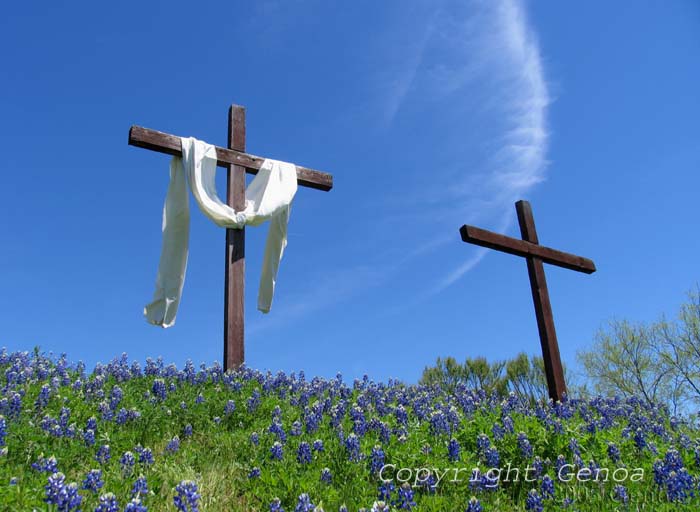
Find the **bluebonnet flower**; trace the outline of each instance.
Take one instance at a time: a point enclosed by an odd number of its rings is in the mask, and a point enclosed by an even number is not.
[[[487,464],[490,468],[494,468],[498,467],[500,460],[500,456],[498,451],[495,447],[491,446],[486,449],[484,454],[484,458]]]
[[[88,446],[93,446],[95,443],[95,431],[91,429],[86,429],[83,433],[83,440],[87,447]]]
[[[389,502],[391,499],[392,493],[395,489],[394,483],[390,481],[386,481],[379,485],[378,489],[379,493],[378,498],[383,501]]]
[[[270,512],[285,512],[284,508],[283,508],[279,499],[280,498],[274,498],[270,505]]]
[[[227,416],[231,415],[235,410],[235,402],[232,400],[228,400],[226,405],[224,409],[224,415]]]
[[[167,392],[164,380],[158,378],[153,381],[152,392],[154,396],[162,401],[166,400]]]
[[[346,452],[350,461],[355,462],[360,461],[360,447],[359,440],[356,434],[352,433],[348,435],[345,441],[345,446]]]
[[[375,445],[370,456],[370,472],[373,474],[379,472],[384,465],[385,459],[385,453],[380,445]]]
[[[142,504],[141,500],[138,498],[134,498],[124,507],[124,512],[149,512],[146,506]]]
[[[620,451],[618,447],[612,442],[608,442],[607,452],[608,456],[612,462],[616,463],[620,461]]]
[[[257,446],[259,443],[259,436],[257,432],[252,432],[250,435],[250,439],[251,443]]]
[[[103,488],[104,482],[102,479],[102,471],[98,469],[93,469],[87,473],[86,477],[82,483],[82,489],[91,491],[96,494],[102,486]]]
[[[99,505],[95,508],[95,512],[120,512],[120,508],[116,496],[112,492],[101,495],[99,499]]]
[[[198,493],[198,488],[195,482],[188,480],[183,480],[175,487],[176,494],[173,499],[175,505],[178,511],[183,512],[198,512],[198,501],[200,497]]]
[[[54,455],[45,459],[42,454],[36,462],[32,463],[31,467],[37,471],[44,472],[52,474],[58,472],[57,464],[57,460]]]
[[[320,439],[316,439],[313,443],[313,448],[315,451],[322,452],[324,451],[324,444],[322,440]]]
[[[165,451],[169,453],[174,453],[178,451],[180,447],[180,441],[179,436],[176,435],[170,440],[166,446]]]
[[[17,477],[11,477],[9,481],[9,485],[12,486],[17,485],[18,481]]]
[[[290,431],[291,436],[297,436],[301,435],[302,431],[302,427],[301,423],[297,420],[295,420],[292,424]]]
[[[188,424],[184,426],[183,431],[183,436],[186,437],[191,437],[193,432],[193,429],[191,424]]]
[[[118,405],[121,401],[123,397],[123,391],[118,385],[114,385],[110,393],[110,408],[114,410]]]
[[[331,472],[329,468],[326,467],[322,469],[320,478],[322,482],[327,483],[325,484],[330,484],[332,480],[332,476]]]
[[[277,421],[273,421],[268,430],[270,433],[274,433],[278,438],[279,442],[286,443],[286,434],[282,425],[282,424]]]
[[[137,450],[139,457],[139,463],[146,465],[150,465],[154,463],[154,459],[152,451],[150,448],[144,448]]]
[[[200,393],[199,393],[195,400],[196,405],[197,404],[200,404],[204,402],[205,401],[204,396]]]
[[[629,500],[627,489],[622,485],[616,485],[614,488],[614,499],[625,504],[627,504]]]
[[[281,460],[283,456],[283,448],[280,442],[276,441],[272,446],[270,450],[271,457],[272,459]]]
[[[301,464],[307,464],[311,462],[312,458],[312,454],[310,445],[306,442],[300,442],[297,452],[297,461]]]
[[[372,509],[371,507],[370,512],[389,512],[390,508],[389,504],[383,501],[375,501],[373,504]]]
[[[122,471],[127,474],[131,472],[135,463],[135,457],[131,451],[126,451],[120,459],[120,463]]]
[[[43,384],[36,401],[34,405],[38,408],[42,408],[46,407],[49,401],[50,397],[51,389],[47,384]]]
[[[345,504],[343,504],[339,507],[339,511],[337,512],[348,512],[348,510]]]
[[[258,407],[260,403],[260,393],[258,389],[255,389],[251,395],[248,399],[246,404],[247,410],[250,413],[254,412]]]
[[[476,497],[472,496],[469,501],[468,505],[465,512],[481,512],[484,510],[483,509],[479,501]]]
[[[449,442],[448,447],[448,459],[453,462],[460,460],[460,454],[461,448],[459,443],[456,439],[452,438]]]
[[[308,494],[304,493],[298,497],[297,504],[293,512],[313,512],[314,508],[314,504],[312,503]]]
[[[82,497],[78,492],[78,487],[76,483],[65,484],[65,476],[61,473],[55,473],[48,477],[48,482],[45,488],[45,497],[44,501],[49,504],[56,505],[58,512],[69,512],[79,507],[82,501]]]
[[[6,442],[7,430],[7,424],[4,416],[0,415],[0,446],[5,446]]]
[[[261,471],[259,467],[253,467],[248,474],[248,478],[251,479],[260,477],[261,473]]]
[[[416,505],[414,499],[414,494],[412,488],[407,482],[402,484],[398,491],[398,497],[395,505],[398,509],[409,510],[413,509]]]
[[[505,431],[504,430],[502,426],[498,423],[494,423],[493,427],[492,428],[492,433],[496,441],[501,440],[504,436]],[[478,499],[477,502],[478,504]],[[480,504],[479,507],[481,506]]]
[[[526,510],[536,512],[543,512],[544,508],[542,498],[536,490],[532,489],[528,493],[526,501]]]
[[[102,445],[98,450],[97,455],[96,453],[95,459],[102,464],[106,464],[110,460],[111,456],[111,451],[109,445]]]
[[[131,492],[132,497],[137,497],[144,496],[148,495],[149,490],[148,487],[147,480],[145,476],[141,476],[137,478],[132,487]]]
[[[484,433],[478,435],[477,440],[477,452],[480,453],[484,453],[484,452],[491,444],[489,438]]]
[[[542,480],[540,489],[542,496],[546,499],[553,498],[555,489],[554,485],[554,481],[547,475],[545,475]]]
[[[218,425],[219,423],[220,425],[221,419],[221,418],[217,416],[213,418],[214,423]]]
[[[527,459],[531,458],[533,454],[533,449],[528,439],[526,434],[523,432],[519,432],[517,439],[519,449],[523,457]]]
[[[544,464],[540,456],[535,456],[533,460],[532,461],[532,468],[534,473],[534,477],[538,479],[541,477],[544,468]]]
[[[633,436],[633,439],[638,449],[643,450],[647,445],[646,437],[644,432],[641,428],[637,428]]]

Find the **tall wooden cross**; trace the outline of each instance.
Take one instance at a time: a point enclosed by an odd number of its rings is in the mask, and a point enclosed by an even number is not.
[[[549,394],[554,401],[561,400],[566,391],[566,387],[544,270],[543,263],[547,263],[588,274],[595,272],[596,268],[592,260],[539,245],[533,214],[529,202],[522,200],[515,203],[522,239],[520,240],[464,224],[460,229],[462,241],[526,258],[533,299],[537,321]]]
[[[225,269],[224,278],[224,345],[223,358],[224,370],[237,367],[244,362],[244,286],[245,264],[245,229],[226,229]],[[227,204],[236,210],[241,210],[245,208],[246,173],[257,174],[265,158],[245,153],[246,126],[245,119],[245,108],[238,105],[232,105],[229,110],[228,123],[228,148],[216,147],[217,165],[227,169]],[[181,156],[181,137],[133,125],[129,132],[129,145],[135,146],[167,154]],[[333,179],[332,175],[303,167],[296,166],[298,185],[325,191],[331,190],[333,186]]]

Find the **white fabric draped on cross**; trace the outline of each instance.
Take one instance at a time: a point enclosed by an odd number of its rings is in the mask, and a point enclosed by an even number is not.
[[[149,323],[167,328],[174,324],[183,288],[188,257],[189,229],[189,205],[186,183],[188,182],[201,211],[218,226],[229,228],[241,228],[246,225],[256,226],[270,219],[258,294],[258,309],[264,313],[269,312],[271,306],[279,264],[287,243],[287,227],[290,211],[290,205],[297,189],[296,167],[289,163],[265,159],[258,173],[246,189],[246,205],[243,211],[236,211],[221,201],[216,193],[215,180],[217,160],[215,147],[193,138],[182,138],[182,158],[174,156],[170,164],[170,179],[163,212],[163,241],[153,301],[144,308],[144,315]]]

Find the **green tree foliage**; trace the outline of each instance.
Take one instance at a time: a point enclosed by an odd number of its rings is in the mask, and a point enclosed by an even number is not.
[[[504,361],[489,362],[485,357],[467,358],[463,363],[459,363],[452,357],[438,358],[435,365],[424,369],[420,383],[426,385],[436,385],[448,390],[453,390],[460,384],[475,389],[482,389],[489,393],[496,393],[502,395],[512,392],[535,399],[547,399],[548,393],[544,371],[544,366],[542,358],[538,356],[528,357],[524,352],[512,359]]]
[[[668,320],[663,317],[655,323],[634,323],[624,320],[613,320],[596,334],[592,348],[579,352],[578,358],[589,380],[597,392],[609,395],[636,396],[650,403],[666,403],[674,413],[681,410],[691,402],[700,403],[700,290],[688,293],[688,301],[682,305],[676,319]]]

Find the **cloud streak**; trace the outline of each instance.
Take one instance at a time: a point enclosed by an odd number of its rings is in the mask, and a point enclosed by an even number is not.
[[[467,217],[497,218],[497,230],[503,231],[512,224],[512,203],[546,178],[548,137],[546,117],[550,98],[545,78],[537,39],[528,25],[522,2],[515,0],[503,0],[479,5],[479,29],[469,20],[464,20],[464,30],[467,40],[460,46],[464,60],[470,62],[448,74],[443,70],[443,91],[456,91],[478,80],[491,90],[484,109],[503,120],[492,140],[494,148],[492,155],[484,161],[478,177],[481,184],[474,194],[475,175],[466,176],[454,183],[448,193],[450,200],[462,204],[479,205],[479,211],[469,205],[462,213]],[[456,282],[482,260],[488,251],[479,248],[461,264],[439,279],[432,292],[436,293]],[[476,62],[470,61],[471,52],[475,48],[481,53]]]

